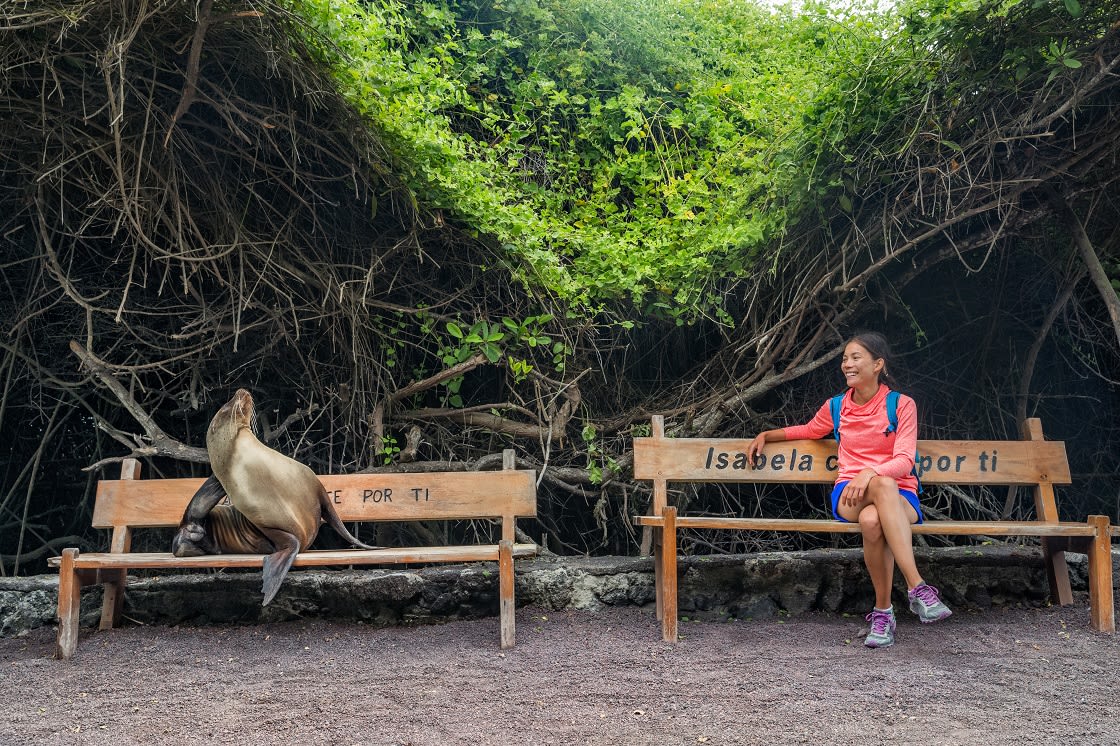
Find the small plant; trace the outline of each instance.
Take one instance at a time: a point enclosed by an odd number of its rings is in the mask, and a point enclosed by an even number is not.
[[[533,366],[527,361],[512,357],[509,358],[509,367],[514,376],[515,383],[520,383],[524,381],[533,370]]]
[[[553,318],[550,313],[537,316],[530,316],[520,322],[508,317],[502,318],[502,323],[511,333],[513,338],[516,342],[523,343],[532,348],[549,346],[552,342],[551,338],[544,334],[542,327]]]
[[[501,358],[501,349],[498,345],[505,340],[506,336],[496,324],[492,325],[483,319],[473,324],[466,332],[456,322],[447,322],[447,331],[452,337],[461,341],[464,346],[473,346],[480,350],[491,363],[495,363]]]
[[[1071,69],[1078,69],[1082,67],[1082,63],[1073,56],[1073,52],[1068,46],[1067,40],[1052,41],[1047,48],[1042,51],[1042,55],[1052,68],[1047,79],[1047,83],[1052,82],[1058,75]]]
[[[616,460],[604,452],[600,446],[597,428],[592,424],[586,424],[581,431],[581,437],[587,449],[588,463],[587,467],[592,484],[599,484],[603,482],[605,472],[616,473],[620,472],[620,466]]]
[[[396,438],[390,435],[381,436],[381,444],[377,451],[377,455],[384,465],[390,465],[396,456],[401,452]]]

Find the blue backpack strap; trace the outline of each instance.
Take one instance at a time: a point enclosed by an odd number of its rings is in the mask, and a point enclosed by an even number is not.
[[[896,432],[898,423],[897,412],[897,407],[899,399],[899,393],[892,390],[888,392],[886,400],[886,406],[889,426],[886,432]],[[910,473],[917,479],[917,493],[922,495],[923,489],[920,478],[917,475],[916,462]],[[918,459],[918,454],[915,452],[915,463]]]
[[[896,432],[898,423],[897,408],[900,394],[896,391],[892,390],[888,392],[886,399],[886,411],[888,419],[888,423],[887,433]]]
[[[834,438],[838,443],[840,440],[840,414],[841,406],[844,394],[842,393],[835,396],[830,399],[830,410],[833,426],[833,432]]]

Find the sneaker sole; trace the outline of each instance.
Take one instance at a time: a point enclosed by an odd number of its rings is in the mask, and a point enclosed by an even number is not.
[[[942,621],[952,616],[953,612],[947,609],[945,613],[939,616],[931,618],[924,618],[919,615],[919,619],[921,623],[926,624],[936,623],[937,622]]]

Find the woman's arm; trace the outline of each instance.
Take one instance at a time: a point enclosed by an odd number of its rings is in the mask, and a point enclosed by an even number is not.
[[[805,424],[764,431],[754,438],[748,448],[748,457],[753,461],[761,452],[765,444],[769,442],[781,442],[789,440],[812,439],[817,439],[830,435],[833,431],[829,403],[827,400],[818,410],[811,421]]]

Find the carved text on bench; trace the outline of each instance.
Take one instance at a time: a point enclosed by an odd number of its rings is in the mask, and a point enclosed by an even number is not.
[[[814,455],[805,453],[799,454],[795,447],[790,453],[780,452],[769,455],[761,454],[756,458],[751,470],[757,471],[768,469],[772,471],[809,472],[814,471]],[[943,473],[952,472],[958,473],[971,470],[970,455],[942,455],[936,458],[919,454],[915,461],[916,472],[919,477],[933,470]],[[715,447],[708,447],[705,465],[706,469],[727,470],[746,470],[748,466],[748,455],[744,452],[717,451]],[[979,472],[990,472],[994,473],[998,471],[998,451],[993,449],[991,453],[983,451],[976,455]],[[838,471],[837,456],[833,454],[825,457],[825,470],[831,472]]]

